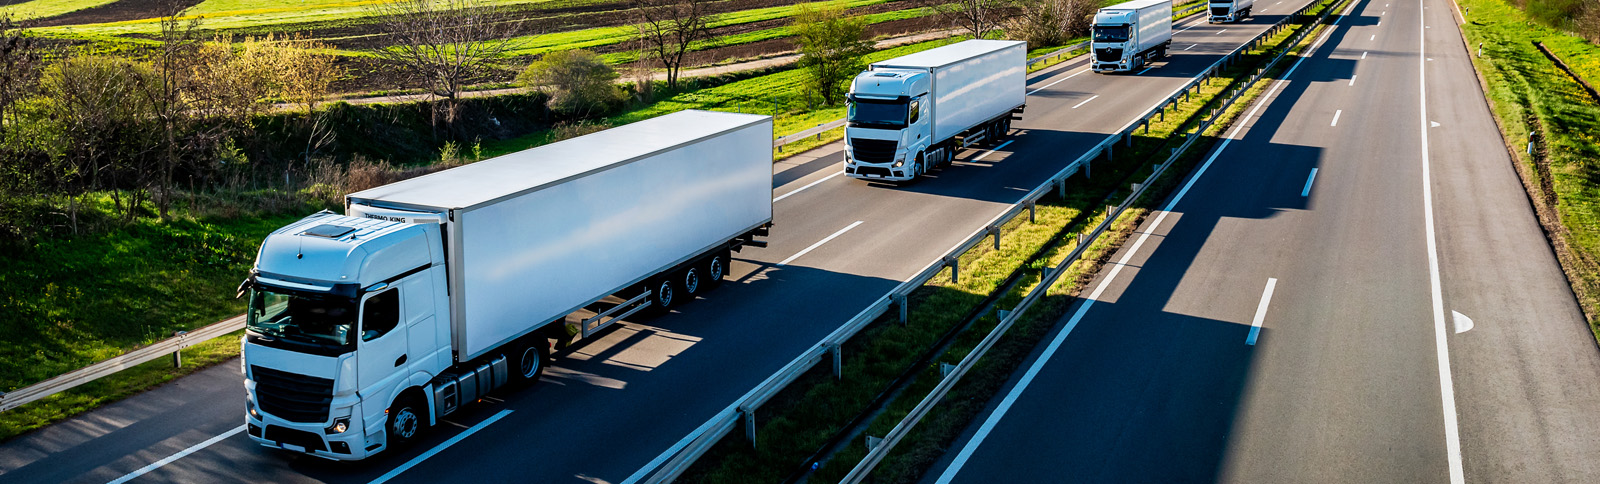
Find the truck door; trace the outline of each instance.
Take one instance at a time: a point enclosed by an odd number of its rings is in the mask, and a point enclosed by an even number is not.
[[[921,95],[911,100],[909,104],[907,137],[906,144],[910,149],[919,151],[927,148],[927,143],[931,142],[930,136],[931,116],[926,115],[925,111],[928,107],[925,102],[926,95]]]
[[[360,327],[357,358],[359,391],[362,396],[362,414],[367,418],[365,429],[383,429],[385,415],[395,384],[405,377],[408,360],[407,332],[399,323],[403,320],[400,287],[391,287],[365,296],[361,303]]]

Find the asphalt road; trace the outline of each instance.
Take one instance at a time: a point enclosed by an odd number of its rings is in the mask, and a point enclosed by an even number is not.
[[[1184,190],[1155,213],[1093,283],[1089,301],[1080,301],[1002,392],[925,477],[925,482],[1600,482],[1600,353],[1545,239],[1488,111],[1447,0],[1359,0],[1318,50],[1272,93]]]
[[[1100,140],[1177,89],[1219,57],[1305,2],[1297,0],[1257,8],[1257,18],[1245,25],[1213,26],[1191,20],[1179,24],[1172,58],[1139,75],[1103,76],[1085,72],[1083,58],[1032,75],[1028,111],[1014,126],[1015,141],[1000,151],[963,153],[956,164],[912,185],[897,187],[866,183],[838,176],[841,144],[836,143],[777,164],[774,173],[775,225],[770,247],[738,253],[728,284],[668,315],[647,321],[624,323],[556,361],[539,386],[463,410],[411,449],[357,463],[330,462],[260,447],[241,435],[242,383],[237,364],[225,365],[0,445],[0,478],[8,483],[109,482],[139,473],[135,482],[367,482],[387,477],[397,482],[439,482],[469,478],[481,482],[619,482],[894,286],[920,269]]]

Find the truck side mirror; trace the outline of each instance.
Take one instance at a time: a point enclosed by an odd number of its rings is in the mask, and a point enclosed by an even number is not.
[[[252,284],[252,279],[247,278],[238,286],[236,294],[235,299],[239,299],[251,288]]]

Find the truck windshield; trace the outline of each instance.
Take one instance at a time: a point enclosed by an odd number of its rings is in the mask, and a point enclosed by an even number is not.
[[[1093,26],[1093,41],[1098,42],[1124,42],[1128,40],[1129,36],[1129,30],[1127,26]]]
[[[262,288],[253,288],[251,292],[246,326],[252,332],[297,343],[332,348],[341,348],[353,346],[352,334],[357,315],[356,302],[347,298],[332,296],[318,296],[276,291]]]
[[[909,113],[907,101],[854,99],[849,105],[848,114],[848,120],[851,126],[872,127],[878,127],[894,129],[906,127]]]

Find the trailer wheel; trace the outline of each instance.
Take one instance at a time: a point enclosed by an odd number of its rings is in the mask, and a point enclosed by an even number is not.
[[[427,419],[422,412],[423,407],[414,395],[404,395],[396,401],[388,411],[388,417],[386,426],[390,447],[404,447],[413,444],[428,426]]]
[[[662,314],[666,313],[679,302],[676,285],[671,277],[665,277],[656,281],[651,287],[651,301],[657,313]]]
[[[515,363],[511,375],[514,385],[519,387],[530,385],[538,381],[548,361],[547,350],[548,339],[543,332],[537,332],[526,337],[513,347],[514,353],[507,356],[509,360]]]
[[[727,276],[730,258],[728,250],[721,250],[705,260],[704,269],[705,278],[703,283],[707,284],[707,288],[713,288],[720,284]]]
[[[681,285],[685,297],[691,297],[699,293],[703,287],[703,282],[700,269],[696,264],[689,267],[685,268],[680,277],[681,281]]]

